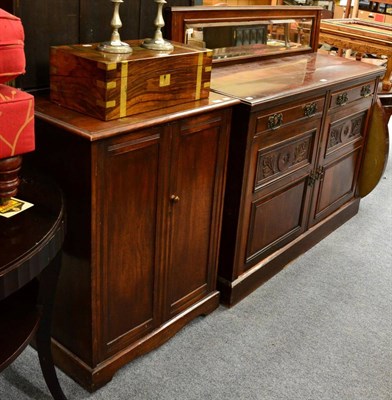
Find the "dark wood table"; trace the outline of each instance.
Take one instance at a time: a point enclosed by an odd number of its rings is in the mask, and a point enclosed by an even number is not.
[[[54,399],[66,399],[59,384],[52,358],[51,349],[51,319],[57,280],[61,264],[61,251],[64,235],[64,205],[61,191],[52,183],[37,175],[27,177],[22,177],[17,198],[33,203],[32,207],[10,218],[0,217],[0,368],[0,372],[15,360],[32,340],[35,335],[40,364],[47,385]]]

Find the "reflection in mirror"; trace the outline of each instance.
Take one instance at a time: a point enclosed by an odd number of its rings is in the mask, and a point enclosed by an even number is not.
[[[302,50],[306,50],[311,48],[311,39],[310,35],[313,20],[310,18],[302,18],[300,19],[283,19],[265,20],[245,22],[220,22],[187,24],[185,32],[185,43],[200,47],[213,49],[213,60],[221,60],[229,58],[237,58],[253,56],[274,54],[284,52],[292,52]]]

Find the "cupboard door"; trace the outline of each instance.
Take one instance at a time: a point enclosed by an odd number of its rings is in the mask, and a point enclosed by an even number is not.
[[[319,137],[321,118],[294,125],[264,134],[255,138],[252,148],[250,162],[250,172],[247,187],[247,197],[244,221],[248,221],[244,225],[242,237],[244,243],[242,256],[245,271],[267,256],[291,241],[305,231],[307,226],[309,205],[312,188],[309,184],[309,177],[314,168]]]
[[[98,294],[95,298],[100,299],[101,307],[103,355],[113,354],[152,330],[159,322],[159,289],[160,264],[157,252],[159,233],[156,228],[160,225],[160,216],[157,211],[160,207],[161,190],[160,181],[162,138],[159,128],[110,140],[104,147],[100,172],[104,177],[102,187],[97,188],[101,205],[97,213],[97,226],[101,229],[97,247],[97,264],[102,266],[97,281],[101,286],[97,288]]]
[[[357,107],[348,111],[351,113],[347,117],[347,110],[343,110],[328,116],[326,120],[324,139],[317,168],[317,178],[315,182],[314,190],[313,203],[311,209],[310,226],[314,225],[335,211],[350,200],[354,198],[356,190],[358,173],[360,165],[368,112],[368,108]]]
[[[170,235],[168,261],[167,296],[167,318],[174,316],[199,300],[215,289],[216,281],[217,253],[222,205],[223,187],[226,159],[226,151],[228,140],[228,112],[216,112],[186,119],[173,126],[170,190],[169,227]]]

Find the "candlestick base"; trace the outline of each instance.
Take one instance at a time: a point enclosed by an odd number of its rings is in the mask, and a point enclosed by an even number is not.
[[[174,47],[170,42],[163,39],[157,39],[153,38],[155,39],[145,39],[141,45],[143,47],[151,50],[164,51],[171,51],[175,48]]]
[[[121,42],[116,42],[108,41],[100,44],[97,48],[97,50],[104,52],[118,54],[131,54],[132,52],[132,48],[127,43]]]

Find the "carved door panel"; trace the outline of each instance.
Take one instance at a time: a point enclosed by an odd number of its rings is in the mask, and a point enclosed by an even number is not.
[[[161,209],[162,189],[162,176],[161,171],[165,171],[165,136],[161,127],[113,139],[106,144],[102,150],[102,163],[99,171],[104,177],[102,187],[97,187],[99,202],[96,225],[100,228],[97,247],[101,258],[96,263],[101,266],[100,271],[101,276],[97,280],[101,286],[96,288],[97,292],[96,298],[101,299],[102,355],[107,356],[120,350],[152,330],[162,321],[159,311],[161,291],[162,261],[159,254],[162,220]]]
[[[335,211],[355,196],[357,181],[361,158],[361,154],[363,145],[369,104],[365,110],[362,106],[358,106],[350,110],[344,109],[330,115],[326,118],[324,140],[321,148],[320,155],[316,170],[314,185],[315,192],[311,209],[310,226],[315,224]],[[348,111],[351,113],[347,116]]]
[[[244,221],[249,221],[244,225],[242,237],[244,241],[242,258],[247,269],[262,259],[291,241],[305,231],[307,227],[309,207],[312,189],[309,183],[309,177],[314,169],[320,129],[321,117],[310,121],[267,132],[255,139],[252,148],[250,162],[250,172],[247,187],[247,208],[245,212]]]
[[[217,253],[219,234],[219,221],[221,217],[221,203],[226,159],[225,155],[228,141],[227,111],[211,113],[183,120],[172,126],[171,172],[169,197],[170,201],[169,210],[169,244],[168,265],[166,318],[172,317],[204,297],[210,292],[215,290],[216,281]]]

